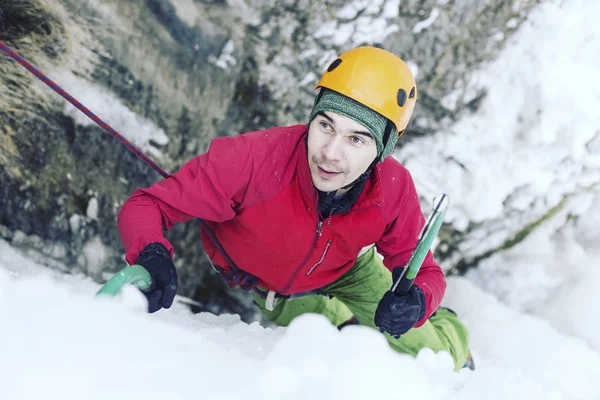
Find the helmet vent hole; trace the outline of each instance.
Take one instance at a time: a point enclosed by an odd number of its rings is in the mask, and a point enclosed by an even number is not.
[[[339,58],[337,59],[331,63],[327,70],[328,72],[332,72],[335,69],[342,63],[342,59]]]
[[[400,107],[402,107],[406,104],[407,100],[407,94],[405,90],[403,89],[399,89],[397,95],[397,102]]]
[[[415,87],[412,87],[409,97],[409,98],[413,99],[411,98],[415,98]]]

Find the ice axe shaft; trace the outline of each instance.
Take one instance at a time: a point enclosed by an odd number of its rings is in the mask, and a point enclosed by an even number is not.
[[[441,194],[433,199],[433,209],[426,221],[421,231],[417,244],[406,265],[403,270],[402,274],[392,286],[392,291],[400,295],[407,294],[416,276],[419,271],[426,256],[429,251],[434,240],[442,224],[444,216],[449,204],[449,197],[445,194]]]
[[[126,284],[131,284],[142,290],[150,288],[152,281],[150,273],[143,267],[139,265],[134,265],[126,267],[117,273],[102,286],[96,294],[96,296],[116,296]]]

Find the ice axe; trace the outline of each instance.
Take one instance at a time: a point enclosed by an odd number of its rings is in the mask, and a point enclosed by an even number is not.
[[[131,284],[142,290],[148,289],[151,285],[152,280],[149,272],[143,267],[139,265],[132,265],[124,268],[117,273],[100,288],[96,294],[96,296],[116,296],[126,284]]]
[[[419,271],[426,256],[442,224],[444,216],[449,204],[449,197],[445,194],[441,194],[433,199],[432,211],[428,217],[421,231],[417,244],[406,265],[403,270],[401,275],[392,286],[392,291],[401,295],[407,294],[416,276]]]

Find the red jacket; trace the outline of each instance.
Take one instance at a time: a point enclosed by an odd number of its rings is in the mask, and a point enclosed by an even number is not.
[[[300,293],[318,289],[335,281],[352,267],[362,247],[375,244],[388,269],[405,265],[416,243],[424,221],[414,184],[408,170],[390,156],[380,163],[368,179],[362,192],[349,212],[336,214],[320,222],[317,210],[317,190],[312,184],[305,143],[307,129],[304,124],[287,127],[280,127],[212,140],[208,153],[193,158],[176,173],[146,189],[139,189],[125,202],[118,215],[118,224],[128,263],[133,264],[144,247],[151,242],[161,242],[173,253],[173,247],[163,235],[163,227],[168,230],[176,223],[199,217],[208,224],[231,259],[241,269],[257,277],[259,286],[283,294]],[[415,325],[420,326],[438,308],[446,288],[444,274],[429,252],[414,282],[424,292],[427,304],[425,317]],[[216,266],[227,268],[227,262],[203,231],[202,242],[206,252]]]

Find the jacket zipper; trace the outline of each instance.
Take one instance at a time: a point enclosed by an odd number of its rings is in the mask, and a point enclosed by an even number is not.
[[[306,276],[309,276],[314,270],[314,269],[322,263],[327,253],[328,249],[332,242],[332,241],[330,238],[327,242],[325,249],[320,259],[317,263],[312,266],[306,274]]]
[[[280,292],[285,292],[289,289],[300,270],[305,264],[308,260],[313,252],[316,246],[318,239],[322,234],[322,228],[324,220],[321,220],[322,217],[320,217],[317,225],[314,239],[310,250],[305,258],[297,268],[283,290]],[[331,245],[332,241],[330,238],[327,243],[324,251],[320,260],[316,264],[312,266],[306,274],[306,276],[310,275],[318,265],[319,265],[323,262],[330,245]],[[346,212],[357,211],[377,206],[380,204],[365,207],[355,210],[350,210]],[[333,214],[334,210],[332,209],[328,217],[328,225],[331,226],[331,217]]]
[[[293,282],[301,268],[303,267],[310,257],[316,245],[318,239],[322,233],[322,229],[323,221],[319,220],[317,224],[315,235],[313,242],[311,246],[310,250],[305,258],[298,267],[297,267],[289,281],[285,287],[281,292],[286,292],[289,288]]]

